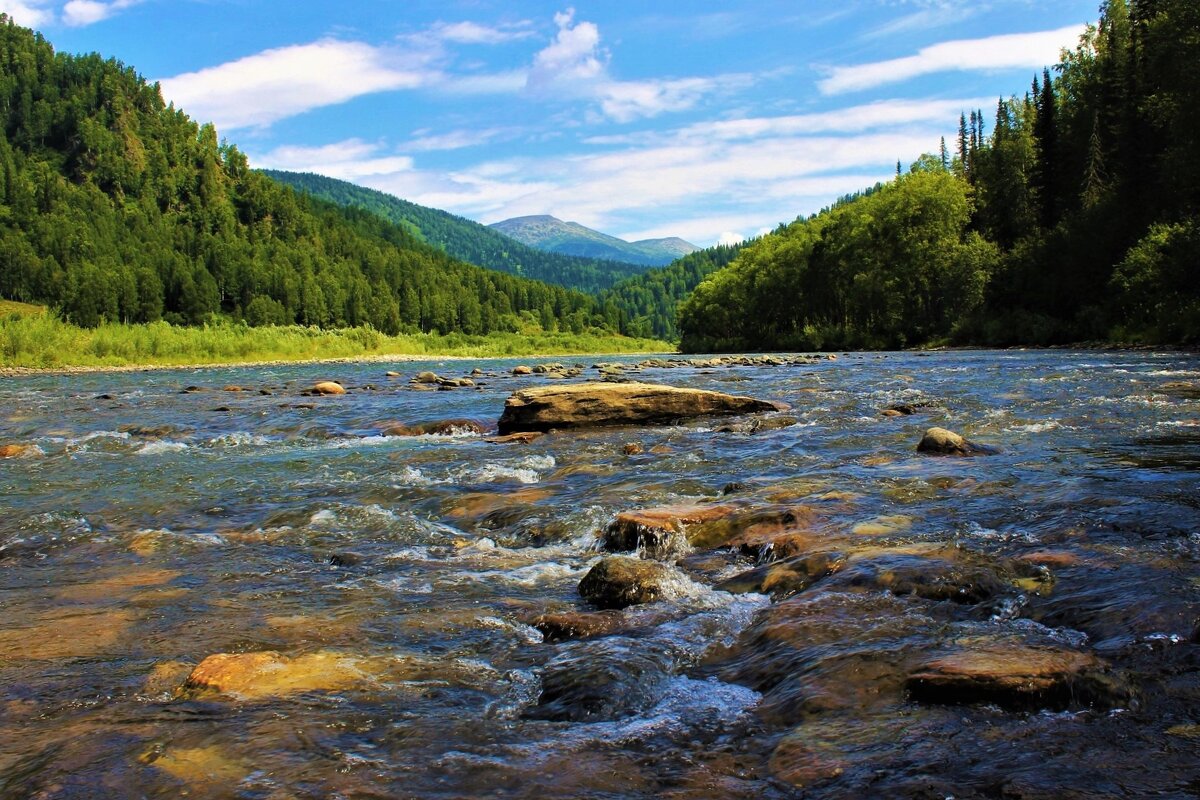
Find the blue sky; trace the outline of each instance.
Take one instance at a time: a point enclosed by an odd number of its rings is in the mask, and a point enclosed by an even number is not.
[[[245,150],[255,166],[311,171],[341,178],[488,223],[523,214],[551,214],[630,239],[677,235],[704,246],[760,233],[895,173],[895,163],[937,150],[941,135],[953,139],[961,110],[983,108],[990,116],[999,96],[1023,92],[1042,65],[1053,62],[1098,15],[1096,0],[748,0],[742,2],[581,0],[572,4],[530,0],[420,0],[270,3],[247,0],[0,0],[0,9],[43,32],[59,50],[114,56],[161,83],[165,97]]]

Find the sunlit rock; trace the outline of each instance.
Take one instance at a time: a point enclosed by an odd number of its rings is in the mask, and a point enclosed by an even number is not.
[[[641,549],[652,555],[662,555],[670,551],[688,526],[722,519],[734,513],[735,507],[727,505],[713,505],[699,506],[681,505],[645,509],[620,513],[604,532],[604,547],[610,551],[627,552]]]
[[[219,653],[209,656],[193,669],[184,684],[184,690],[190,692],[211,691],[249,699],[317,691],[341,691],[368,682],[371,678],[362,659],[335,652],[323,651],[290,658],[272,650],[238,654]]]
[[[906,687],[913,698],[923,702],[951,704],[990,703],[1014,709],[1065,708],[1075,704],[1111,705],[1127,692],[1105,672],[1106,664],[1092,654],[1045,646],[1037,647],[1013,643],[993,643],[973,648],[958,650],[927,661],[908,677]]]
[[[731,415],[781,410],[787,407],[776,403],[704,390],[638,383],[585,383],[572,385],[526,389],[516,392],[508,398],[499,422],[501,435],[518,431],[607,426],[666,424],[694,417]]]
[[[339,383],[331,381],[323,381],[317,383],[312,387],[311,392],[315,394],[324,395],[341,395],[347,392]]]
[[[918,452],[930,454],[964,456],[993,454],[998,451],[994,448],[973,443],[965,439],[958,433],[939,427],[933,427],[926,431],[917,448]]]

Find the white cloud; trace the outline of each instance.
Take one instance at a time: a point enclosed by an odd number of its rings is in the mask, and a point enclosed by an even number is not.
[[[462,44],[500,44],[527,38],[534,34],[528,27],[529,23],[525,22],[503,27],[491,27],[468,21],[454,23],[439,23],[431,28],[430,35],[440,40]]]
[[[719,235],[716,244],[719,245],[735,245],[745,241],[746,237],[739,233],[730,231],[726,231]]]
[[[608,72],[610,54],[602,48],[599,29],[594,23],[574,20],[574,9],[554,15],[558,31],[552,43],[536,54],[528,74],[525,89],[534,96],[592,99],[597,102],[606,117],[620,123],[690,109],[706,97],[720,91],[731,91],[747,87],[755,81],[751,75],[731,74],[709,77],[669,78],[653,80],[623,81],[613,79]]]
[[[319,147],[293,146],[281,146],[265,154],[251,159],[256,167],[314,173],[344,180],[354,180],[409,171],[414,167],[410,157],[391,155],[379,155],[380,146],[357,139],[351,139]]]
[[[413,152],[448,151],[477,146],[490,142],[504,133],[504,129],[498,128],[459,130],[438,134],[423,134],[412,140],[405,145],[404,149]]]
[[[269,50],[234,61],[161,81],[164,97],[200,120],[213,120],[221,130],[261,126],[313,109],[343,102],[362,95],[383,91],[415,88],[437,81],[437,73],[431,71],[420,56],[414,58],[362,43],[327,39],[318,42]]]
[[[55,16],[53,10],[45,7],[47,3],[43,0],[6,0],[0,3],[0,13],[6,14],[18,25],[34,28],[39,28],[54,22]]]
[[[1007,34],[972,40],[949,41],[922,48],[916,55],[884,61],[844,67],[835,67],[818,85],[821,92],[827,95],[858,91],[938,72],[1014,68],[1039,68],[1044,65],[1056,63],[1063,48],[1072,46],[1085,31],[1085,25],[1076,25],[1049,31],[1021,34]]]
[[[109,2],[102,2],[98,0],[70,0],[63,6],[63,20],[65,24],[75,27],[80,27],[90,25],[108,18],[118,12],[139,4],[143,0],[113,0]]]
[[[556,14],[554,18],[558,30],[553,41],[534,56],[532,67],[528,75],[527,88],[535,92],[553,90],[579,92],[586,91],[586,85],[603,77],[607,55],[599,49],[600,36],[598,27],[592,22],[581,22],[573,25],[574,8],[565,12]]]

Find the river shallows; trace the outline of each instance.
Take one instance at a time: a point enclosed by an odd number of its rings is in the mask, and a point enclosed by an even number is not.
[[[494,424],[510,391],[549,379],[509,375],[513,361],[238,368],[11,378],[0,387],[0,441],[37,447],[0,463],[0,796],[7,797],[313,797],[853,797],[1189,797],[1200,787],[1200,647],[1190,641],[1200,609],[1200,399],[1159,387],[1200,381],[1200,358],[1175,354],[1043,352],[861,354],[802,366],[645,369],[637,378],[787,402],[796,425],[721,432],[728,421],[547,435],[528,445],[490,445],[480,435],[383,437],[386,426],[460,418]],[[788,597],[730,593],[713,588],[756,564],[729,549],[682,551],[665,599],[625,611],[615,634],[549,643],[529,624],[538,614],[586,608],[576,591],[616,513],[654,506],[721,502],[767,514],[790,508],[803,546],[844,557],[843,569]],[[1106,664],[1100,703],[1086,691],[1016,709],[999,704],[942,705],[913,698],[910,676],[935,659],[1007,648],[1072,651]],[[335,688],[238,697],[175,691],[205,656],[271,650],[308,665],[352,664],[353,678]],[[970,459],[916,454],[923,430],[937,424],[1001,452]],[[424,369],[458,377],[478,366],[483,389],[413,392],[406,379]],[[305,397],[299,392],[324,378],[343,382],[347,396]],[[883,408],[916,405],[912,416],[881,417]]]

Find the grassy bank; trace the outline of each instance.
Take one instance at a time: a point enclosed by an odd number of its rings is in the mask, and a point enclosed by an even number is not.
[[[437,335],[422,334],[389,336],[368,328],[325,330],[295,326],[253,328],[235,323],[219,323],[198,327],[175,327],[162,322],[142,325],[105,324],[93,329],[78,328],[48,314],[10,314],[0,318],[0,366],[39,368],[77,367],[162,366],[397,356],[438,356],[491,357],[630,352],[672,352],[673,346],[662,341],[615,336],[561,333],[467,335],[459,334]]]

